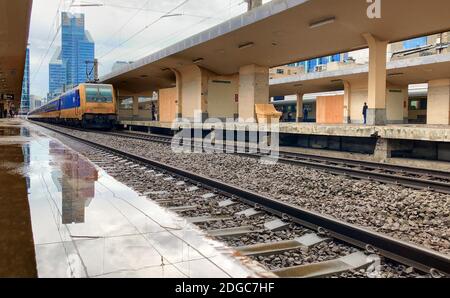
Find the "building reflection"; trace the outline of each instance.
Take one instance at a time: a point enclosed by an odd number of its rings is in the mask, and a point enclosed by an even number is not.
[[[53,179],[59,180],[59,182],[54,184],[61,186],[62,200],[61,210],[62,218],[62,224],[85,223],[85,208],[88,207],[95,194],[95,183],[98,179],[98,172],[92,164],[78,155],[72,153],[57,143],[50,141],[49,148],[50,155],[54,157],[54,160],[61,170],[61,175],[52,175]]]

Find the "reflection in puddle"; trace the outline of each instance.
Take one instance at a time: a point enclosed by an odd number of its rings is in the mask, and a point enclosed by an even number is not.
[[[12,126],[0,126],[0,137],[15,136],[30,137],[30,132],[28,127]]]
[[[55,185],[60,186],[60,190],[62,194],[62,224],[84,223],[85,219],[85,208],[88,206],[95,195],[95,183],[98,178],[98,172],[94,166],[89,162],[83,159],[78,155],[73,154],[68,150],[63,148],[56,142],[50,140],[49,148],[49,152],[55,162],[55,166],[61,169],[60,173],[62,176],[61,178],[58,171],[52,171],[52,177],[55,181]]]

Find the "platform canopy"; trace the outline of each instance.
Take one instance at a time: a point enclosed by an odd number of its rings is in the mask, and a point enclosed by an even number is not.
[[[28,39],[32,6],[32,0],[0,0],[0,100],[13,100],[17,108],[20,104],[22,86]]]
[[[230,74],[237,73],[240,66],[254,64],[272,67],[323,56],[366,48],[368,44],[361,34],[370,33],[378,39],[393,42],[449,30],[448,11],[450,11],[450,0],[405,0],[381,1],[381,18],[370,19],[366,13],[370,4],[365,0],[274,0],[264,5],[150,55],[101,78],[102,82],[122,85],[132,89],[173,87],[175,78],[168,68],[176,68],[194,63],[218,74]]]
[[[310,73],[270,80],[270,96],[281,96],[292,95],[298,93],[311,93],[344,90],[343,81],[355,81],[368,79],[368,65],[360,65],[338,70]],[[391,61],[387,63],[387,83],[398,86],[406,86],[410,84],[415,84],[426,83],[432,80],[436,80],[444,78],[450,78],[450,54],[437,55],[421,57]]]

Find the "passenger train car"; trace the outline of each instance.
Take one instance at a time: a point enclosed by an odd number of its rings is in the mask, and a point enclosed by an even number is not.
[[[114,90],[112,85],[102,84],[81,84],[42,106],[28,113],[28,118],[39,121],[54,123],[58,123],[67,125],[80,126],[84,128],[104,128],[109,129],[113,127],[117,119],[116,104],[116,100]]]

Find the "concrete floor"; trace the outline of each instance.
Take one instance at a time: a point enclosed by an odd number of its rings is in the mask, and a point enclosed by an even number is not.
[[[0,120],[0,180],[4,189],[0,194],[2,206],[0,210],[0,276],[79,277],[195,277],[199,278],[226,277],[253,277],[264,276],[265,270],[246,259],[236,258],[231,250],[219,243],[210,239],[195,227],[176,215],[162,208],[148,198],[140,195],[111,177],[76,152],[20,120]]]

